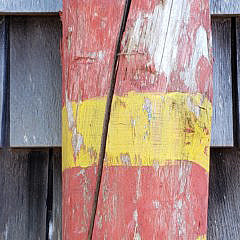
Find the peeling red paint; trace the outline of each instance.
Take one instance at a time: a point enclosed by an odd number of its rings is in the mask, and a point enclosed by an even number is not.
[[[113,57],[113,53],[121,19],[124,1],[100,1],[95,0],[78,2],[73,0],[62,3],[64,7],[62,18],[64,23],[63,28],[63,48],[62,52],[63,58],[63,105],[65,102],[65,91],[67,88],[68,98],[73,101],[85,100],[93,97],[104,96],[108,93],[109,81]],[[149,63],[153,59],[151,55],[143,45],[139,44],[134,52],[124,55],[124,49],[120,58],[119,71],[116,92],[117,95],[124,95],[130,91],[145,92],[193,92],[184,82],[180,73],[188,68],[194,53],[196,36],[197,31],[201,25],[206,31],[208,39],[211,39],[209,8],[209,0],[186,0],[190,6],[188,23],[184,23],[184,18],[181,19],[181,25],[177,43],[177,57],[178,61],[175,63],[176,69],[172,69],[167,84],[165,72],[156,73],[156,69],[154,63]],[[152,14],[156,6],[162,2],[161,0],[149,1],[139,1],[133,0],[126,28],[125,36],[127,39],[128,30],[132,28],[139,14]],[[212,86],[211,79],[201,77],[198,86],[194,91],[206,95],[212,102]],[[89,57],[89,54],[96,54],[100,51],[105,52],[101,60],[98,56],[94,58]],[[208,65],[212,64],[211,48],[210,47]],[[72,46],[68,51],[68,41],[71,35]],[[205,66],[205,71],[211,71],[211,67]],[[124,88],[120,85],[124,80]],[[208,72],[204,72],[209,76],[212,76]],[[133,80],[137,77],[137,81]]]
[[[155,169],[152,167],[105,167],[103,182],[100,195],[100,204],[95,223],[94,234],[93,239],[104,239],[104,235],[109,239],[125,239],[134,239],[135,228],[136,224],[133,217],[134,212],[137,210],[138,216],[138,230],[142,239],[186,239],[186,235],[190,239],[194,239],[206,233],[207,219],[206,220],[207,212],[208,190],[206,187],[208,183],[208,173],[202,168],[196,164],[193,164],[186,161],[183,161],[174,166],[165,166]],[[89,215],[86,216],[85,207],[90,207],[92,202],[91,188],[95,179],[94,166],[86,169],[83,175],[81,168],[66,169],[63,173],[63,185],[67,187],[63,189],[63,239],[87,239],[87,234],[86,228],[90,219]],[[88,179],[88,191],[84,192],[85,180]],[[185,231],[181,236],[181,227]],[[141,177],[137,171],[141,171]]]
[[[192,93],[201,93],[203,98],[212,100],[212,70],[211,37],[209,7],[209,0],[182,0],[178,1],[168,0],[132,0],[131,6],[119,56],[119,64],[115,92],[115,96],[127,95],[131,92],[156,94],[173,92]],[[122,166],[104,166],[103,176],[94,230],[94,239],[195,239],[206,234],[207,220],[208,172],[198,165],[191,159],[185,158],[185,148],[192,144],[187,138],[182,151],[182,158],[174,165],[158,166],[143,166],[133,167],[128,152],[124,151],[119,160]],[[63,38],[62,51],[63,73],[63,106],[69,101],[81,102],[91,98],[107,96],[110,84],[110,78],[116,41],[121,21],[125,0],[91,0],[85,1],[75,0],[63,1]],[[79,167],[63,170],[63,240],[86,239],[89,228],[94,193],[96,185],[96,177],[97,165],[84,168]],[[185,135],[194,133],[186,117],[182,124],[187,127],[180,133]],[[149,126],[152,115],[149,111],[152,106],[147,106],[144,110],[149,118]],[[78,132],[76,126],[79,122],[75,122],[70,130]],[[204,148],[205,155],[209,156],[209,145]],[[201,111],[201,106],[194,106],[189,111],[195,111],[194,107]],[[148,126],[143,125],[148,136]],[[205,132],[209,135],[210,129],[205,128]],[[93,156],[97,160],[97,149]]]
[[[63,76],[63,100],[63,106],[65,103],[66,90],[69,100],[76,102],[98,96],[105,96],[107,95],[110,83],[110,76],[116,40],[120,26],[124,2],[123,0],[108,1],[108,0],[101,1],[97,0],[82,1],[70,0],[69,1],[63,0],[63,12],[62,16],[63,26],[63,41],[62,54]]]

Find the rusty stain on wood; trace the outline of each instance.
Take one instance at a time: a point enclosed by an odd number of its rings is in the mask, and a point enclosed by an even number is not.
[[[93,233],[93,239],[109,239],[113,237],[127,239],[151,239],[155,238],[182,239],[206,239],[209,159],[212,101],[212,61],[209,4],[207,0],[196,0],[166,1],[164,5],[159,0],[151,1],[138,1],[132,0],[119,54],[113,52],[124,9],[124,1],[116,1],[110,2],[93,0],[79,3],[64,1],[63,8],[63,93],[63,239],[87,239],[91,219],[96,183],[101,184]],[[118,59],[116,80],[106,143],[106,151],[101,183],[97,180],[98,162],[101,146],[102,130],[111,76],[111,67],[117,55]],[[94,58],[94,61],[80,60],[79,56]]]

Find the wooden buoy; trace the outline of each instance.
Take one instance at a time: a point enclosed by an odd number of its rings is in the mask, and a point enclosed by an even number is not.
[[[63,71],[63,202],[63,239],[174,239],[206,239],[209,165],[209,152],[211,125],[212,99],[212,63],[209,0],[106,0],[70,1],[63,0],[63,42],[62,49]]]

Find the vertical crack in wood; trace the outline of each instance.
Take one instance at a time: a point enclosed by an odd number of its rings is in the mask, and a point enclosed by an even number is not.
[[[129,9],[130,11],[131,0],[126,0],[125,3],[124,10],[118,35],[115,48],[114,59],[112,67],[111,78],[109,93],[108,93],[106,105],[105,109],[105,113],[103,125],[103,129],[101,141],[101,145],[100,149],[98,166],[97,175],[96,190],[95,188],[94,199],[92,209],[89,229],[88,234],[88,239],[91,240],[92,238],[97,208],[100,189],[102,177],[103,168],[105,155],[106,146],[108,130],[110,118],[112,102],[113,98],[116,81],[117,74],[119,62],[119,56],[121,45],[122,38],[124,33],[128,17]]]
[[[237,37],[236,30],[237,32],[236,23],[236,19],[234,16],[231,20],[231,61],[232,81],[232,91],[233,117],[233,137],[234,145],[235,147],[239,147],[239,101],[238,84],[237,67],[238,63],[237,54],[236,48],[237,50]]]

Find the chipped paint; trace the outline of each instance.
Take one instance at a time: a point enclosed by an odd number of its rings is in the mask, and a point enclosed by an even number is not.
[[[93,239],[182,239],[206,239],[210,132],[211,128],[212,96],[212,75],[211,36],[208,0],[172,0],[160,1],[132,0],[120,53],[118,55],[119,61],[107,141],[105,160],[93,235]],[[115,45],[125,1],[120,0],[106,1],[93,0],[85,1],[63,1],[63,7],[63,116],[63,239],[86,239],[96,183],[96,172],[101,141],[103,122]]]
[[[124,239],[133,239],[136,225],[133,215],[136,209],[138,216],[137,220],[138,226],[136,233],[139,233],[142,239],[169,239],[178,239],[178,229],[182,230],[180,223],[181,219],[186,221],[185,230],[185,235],[193,237],[189,239],[196,239],[206,233],[207,225],[207,208],[203,207],[207,205],[207,188],[205,187],[208,181],[208,173],[197,164],[186,161],[182,161],[179,165],[172,165],[160,166],[157,172],[150,166],[142,166],[140,183],[141,193],[137,199],[136,191],[138,184],[139,169],[137,166],[133,167],[123,166],[105,166],[103,180],[103,185],[100,196],[95,230],[93,239],[104,239],[104,235],[111,236],[120,236]],[[82,175],[76,176],[79,171],[80,167],[66,169],[63,173],[63,184],[69,183],[63,198],[63,215],[69,213],[69,209],[75,209],[75,214],[68,219],[64,219],[64,223],[69,229],[70,225],[75,231],[70,232],[71,239],[85,239],[87,231],[83,232],[79,232],[80,229],[84,229],[89,219],[85,214],[84,209],[79,205],[88,203],[84,199],[84,190],[82,186],[85,180]],[[90,194],[95,179],[94,166],[85,169],[85,173],[89,183],[88,190]],[[67,194],[72,193],[70,202],[68,202]],[[178,180],[179,172],[183,172],[179,179]],[[100,221],[101,228],[96,227]],[[184,184],[184,192],[181,191]],[[85,221],[78,221],[84,219]]]
[[[166,94],[149,93],[143,94],[131,92],[124,97],[114,97],[112,110],[111,123],[110,122],[107,144],[107,164],[110,166],[119,166],[123,165],[130,166],[147,166],[173,164],[180,160],[186,160],[194,162],[198,164],[209,172],[209,147],[205,152],[205,147],[210,145],[211,113],[211,103],[205,97],[200,94],[170,93]],[[99,153],[103,119],[106,99],[102,98],[97,98],[84,101],[79,105],[73,102],[69,108],[77,117],[77,123],[76,130],[69,129],[69,122],[72,121],[69,117],[69,110],[64,107],[62,116],[63,126],[63,146],[67,146],[63,149],[63,170],[67,168],[80,166],[83,167],[88,167],[96,164],[97,158]],[[79,152],[75,156],[77,144],[72,145],[72,140],[76,133],[81,135],[84,140]],[[189,106],[189,98],[194,106],[200,106],[201,109],[197,115]],[[137,119],[133,130],[131,120]],[[85,121],[80,121],[83,114]],[[151,116],[151,123],[148,122]],[[146,137],[146,130],[149,135]]]

